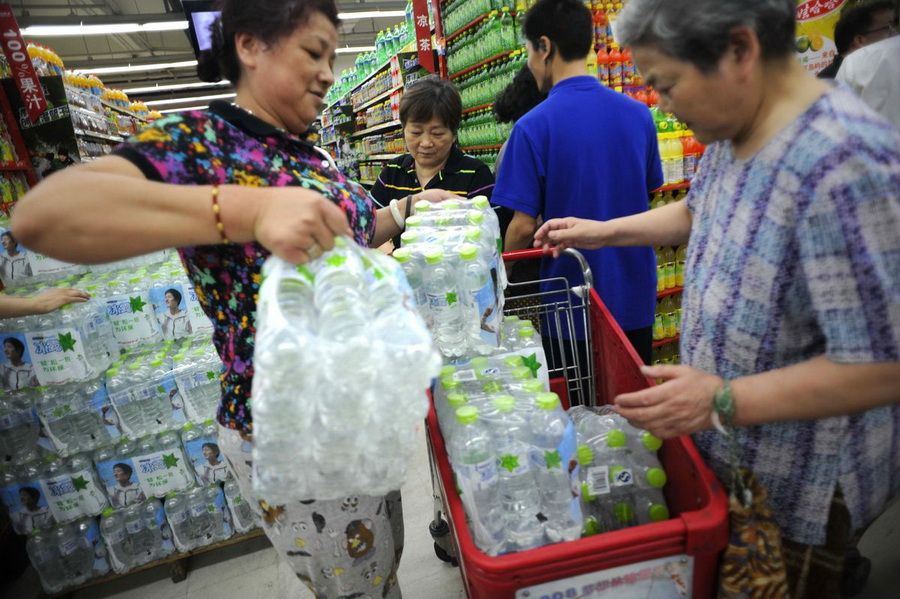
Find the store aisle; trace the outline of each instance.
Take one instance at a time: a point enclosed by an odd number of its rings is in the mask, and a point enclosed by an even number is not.
[[[313,597],[296,579],[291,571],[278,567],[276,554],[264,537],[240,545],[193,558],[187,580],[177,584],[170,582],[167,568],[158,568],[126,577],[122,580],[83,590],[73,595],[71,599],[243,599],[249,597],[264,597],[268,599],[307,599]],[[434,554],[428,528],[433,509],[430,478],[423,426],[418,432],[416,457],[403,492],[405,531],[405,547],[400,569],[400,579],[405,598],[413,599],[459,599],[465,597],[459,571],[439,561]],[[39,597],[39,585],[34,571],[29,568],[15,586],[0,590],[2,598],[29,599]]]

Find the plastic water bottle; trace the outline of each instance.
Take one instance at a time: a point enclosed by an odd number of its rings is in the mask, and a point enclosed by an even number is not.
[[[221,394],[220,374],[222,369],[222,364],[212,345],[196,347],[186,354],[179,354],[175,356],[175,379],[177,386],[185,405],[185,414],[188,420],[195,422],[203,422],[214,417]]]
[[[77,526],[70,524],[60,526],[53,531],[53,538],[59,553],[61,571],[63,575],[64,586],[76,586],[84,583],[92,576],[94,557],[93,545],[87,539],[80,535]]]
[[[461,490],[461,496],[474,533],[475,541],[479,548],[489,554],[497,554],[502,548],[503,542],[502,517],[497,508],[499,476],[495,454],[489,435],[485,428],[479,421],[479,411],[470,405],[458,409],[456,414],[459,427],[450,442],[449,455],[456,477],[457,483]]]
[[[39,425],[33,414],[29,398],[33,396],[29,391],[13,394],[0,391],[0,454],[4,461],[22,464],[37,458],[37,444],[39,436]]]
[[[188,492],[187,497],[191,519],[191,541],[195,547],[208,544],[210,539],[214,538],[215,530],[215,524],[213,516],[208,509],[205,493],[203,488],[197,488]]]
[[[38,574],[43,588],[47,593],[54,594],[62,590],[65,584],[63,567],[58,548],[56,547],[51,534],[38,531],[29,537],[26,543],[26,548],[31,562]]]
[[[491,332],[484,330],[493,322],[499,323],[499,316],[496,312],[497,302],[491,282],[489,269],[487,263],[480,259],[478,246],[470,244],[459,245],[458,253],[460,261],[460,281],[463,292],[463,300],[464,318],[467,322],[467,334],[469,346],[477,353],[488,354],[494,351],[499,343],[498,331]]]
[[[179,551],[186,552],[194,548],[196,535],[193,524],[190,507],[186,494],[171,492],[167,497],[165,503],[165,509],[166,517],[172,529],[173,535],[173,539]]]
[[[396,249],[393,253],[393,257],[400,263],[409,284],[414,293],[415,306],[428,325],[431,326],[431,320],[427,297],[425,291],[421,261],[418,259],[419,255],[415,253],[407,247],[403,247]]]
[[[435,340],[444,356],[455,357],[463,355],[466,349],[465,324],[460,303],[459,292],[453,270],[442,249],[435,247],[425,251],[426,267],[424,273],[425,292],[433,319],[433,331]]]
[[[564,411],[556,393],[541,393],[536,399],[536,408],[530,418],[530,429],[533,447],[532,460],[541,494],[545,533],[552,543],[580,538],[583,522],[577,495],[572,493],[572,479],[569,471],[570,461],[575,459],[576,444],[574,427]]]
[[[153,532],[146,528],[142,511],[142,504],[132,504],[124,509],[123,515],[126,532],[128,536],[131,548],[131,554],[135,565],[140,565],[148,562],[152,560],[154,553],[154,539]]]
[[[242,534],[257,526],[257,519],[249,502],[244,499],[242,495],[237,480],[231,479],[224,483],[224,493],[231,512],[236,531]]]
[[[498,463],[500,504],[505,518],[504,527],[508,551],[521,551],[540,546],[543,542],[544,532],[538,516],[542,509],[541,497],[537,487],[531,462],[528,424],[521,412],[516,411],[516,399],[508,394],[494,397],[493,404],[497,411],[492,424],[493,441]]]
[[[212,524],[212,531],[207,544],[219,542],[231,536],[232,532],[229,525],[226,521],[225,516],[227,508],[225,504],[224,496],[222,490],[218,484],[213,484],[203,488],[202,493],[207,510],[211,518]]]
[[[634,470],[632,458],[627,446],[627,434],[621,429],[617,428],[609,431],[607,438],[607,446],[610,451],[607,460],[609,471],[610,491],[606,504],[607,517],[613,530],[629,527],[636,525],[634,497]]]
[[[116,573],[123,573],[134,567],[134,558],[131,552],[130,541],[125,529],[125,525],[121,512],[117,512],[111,507],[104,510],[100,522],[101,534],[107,548],[111,566]]]
[[[368,312],[362,308],[365,304],[364,280],[359,262],[350,253],[347,247],[347,241],[338,237],[335,241],[335,248],[329,255],[318,261],[314,284],[315,305],[319,310],[319,333],[323,336],[338,342],[345,341],[357,334],[367,324]]]

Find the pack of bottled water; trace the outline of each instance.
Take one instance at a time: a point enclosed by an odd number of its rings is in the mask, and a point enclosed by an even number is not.
[[[414,444],[415,429],[427,412],[426,390],[441,365],[425,324],[412,305],[412,292],[397,262],[376,251],[365,249],[344,238],[337,238],[335,248],[307,266],[295,266],[273,257],[265,264],[258,308],[253,388],[254,432],[254,490],[274,503],[306,498],[329,499],[360,494],[377,495],[401,488]]]
[[[145,501],[132,504],[118,511],[110,507],[103,511],[100,521],[101,534],[107,549],[111,567],[117,573],[122,573],[143,565],[166,557],[175,551],[171,529],[165,517],[163,504],[160,500],[152,498]]]
[[[24,248],[16,239],[9,227],[9,221],[5,217],[0,219],[0,279],[5,289],[12,289],[47,281],[55,280],[87,272],[88,268],[82,265],[71,264],[50,258]]]
[[[575,406],[569,412],[577,430],[578,440],[577,454],[580,466],[582,507],[585,514],[585,534],[593,534],[669,519],[669,511],[663,491],[668,478],[656,454],[663,442],[648,432],[634,428],[624,419],[607,406],[596,408]]]
[[[34,409],[34,402],[35,390],[27,389],[16,392],[10,392],[0,391],[0,459],[4,463],[11,463],[22,464],[38,457],[38,444],[40,433],[40,424]]]
[[[465,364],[445,366],[434,393],[436,410],[467,516],[477,547],[490,555],[526,550],[547,544],[577,539],[581,534],[583,520],[579,498],[579,465],[577,460],[575,429],[555,394],[546,391],[545,385],[519,357],[517,361],[508,356],[500,361],[478,356]]]
[[[224,482],[232,478],[232,474],[218,444],[218,437],[216,424],[210,420],[200,425],[189,423],[185,424],[181,432],[181,440],[188,459],[192,465],[198,484],[203,485]]]
[[[110,569],[107,552],[101,538],[96,518],[87,518],[60,525],[51,530],[37,531],[27,539],[26,550],[46,592],[54,594],[68,588],[80,585],[91,579],[107,574]]]
[[[432,331],[436,343],[445,357],[452,358],[478,354],[487,355],[495,352],[500,344],[500,332],[506,280],[500,252],[502,242],[498,220],[484,196],[469,200],[449,200],[436,205],[420,201],[416,206],[418,213],[407,220],[407,229],[401,237],[404,246],[394,252],[394,256],[401,265],[413,290],[417,308]]]
[[[136,441],[125,438],[116,445],[100,449],[94,454],[94,461],[100,478],[113,507],[122,508],[152,497],[162,498],[170,492],[184,490],[195,485],[195,477],[189,462],[184,454],[179,436],[174,430],[154,435],[149,435]]]
[[[248,500],[243,495],[237,482],[234,478],[230,478],[223,484],[223,489],[227,505],[230,511],[232,524],[235,531],[240,534],[246,533],[260,525],[259,518]]]
[[[165,513],[173,534],[174,544],[179,551],[184,552],[222,541],[232,536],[231,514],[226,505],[223,490],[217,483],[208,486],[196,487],[184,493],[170,493],[165,500]]]
[[[0,359],[0,378],[5,389],[11,391],[32,387],[87,381],[98,378],[110,366],[112,352],[117,352],[112,342],[112,331],[101,304],[95,300],[82,303],[71,304],[49,314],[0,320],[0,338],[3,344],[4,351]]]
[[[109,400],[104,379],[98,378],[84,383],[71,383],[64,385],[37,388],[31,391],[41,423],[54,452],[63,457],[82,452],[91,452],[101,447],[116,442],[121,435],[118,425],[118,418]]]
[[[185,417],[189,422],[202,423],[215,417],[221,394],[220,378],[223,367],[221,360],[212,343],[198,340],[188,349],[173,356],[173,370],[175,382],[184,405]]]

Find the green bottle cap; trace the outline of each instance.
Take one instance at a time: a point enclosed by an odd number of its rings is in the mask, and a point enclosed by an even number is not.
[[[576,454],[579,465],[586,466],[592,463],[594,459],[594,453],[591,447],[584,444],[582,444],[577,446]]]
[[[646,474],[646,480],[650,486],[659,489],[663,488],[667,481],[667,476],[665,472],[662,468],[654,468],[649,469]]]
[[[418,227],[422,225],[423,221],[422,217],[414,215],[410,215],[406,220],[405,223],[407,227],[412,228]]]
[[[484,220],[484,213],[474,210],[469,210],[467,213],[467,221],[472,225],[479,226],[483,224]]]
[[[470,364],[474,369],[482,370],[488,367],[489,362],[487,358],[483,356],[478,356],[471,359]]]
[[[464,406],[457,409],[456,416],[458,422],[464,425],[468,425],[477,422],[479,416],[477,408],[470,406]]]
[[[507,413],[513,411],[515,407],[516,402],[514,397],[510,395],[501,395],[494,398],[493,403],[496,408],[502,413]]]
[[[490,207],[487,197],[482,195],[483,196],[476,196],[472,201],[473,206],[481,210],[484,210]]]
[[[506,322],[511,322],[520,321],[520,317],[516,315],[505,315],[503,321]]]
[[[581,497],[583,501],[588,502],[594,502],[597,498],[590,493],[589,487],[586,481],[581,482]]]
[[[459,201],[454,199],[450,199],[444,201],[440,203],[441,208],[445,210],[458,210],[461,205]]]
[[[426,200],[419,200],[414,205],[416,213],[422,212],[426,212],[430,210],[432,206],[432,204]]]
[[[419,240],[420,236],[418,232],[408,230],[401,233],[401,241],[404,245],[408,245],[416,243]]]
[[[150,362],[150,365],[155,368],[157,368],[161,367],[163,363],[162,359],[156,358],[154,360]]]
[[[533,373],[531,369],[525,366],[515,368],[512,372],[512,376],[515,380],[520,381],[528,380],[533,378]]]
[[[465,237],[466,241],[476,243],[480,243],[482,235],[480,229],[473,227],[466,227],[464,238]]]
[[[171,491],[166,494],[166,498],[169,499],[175,498],[177,494],[175,491]]]
[[[654,504],[649,507],[648,513],[649,517],[652,522],[660,522],[669,519],[670,515],[668,508],[664,505],[660,504]]]
[[[592,536],[600,533],[602,530],[599,523],[596,518],[592,516],[588,516],[584,521],[583,536]]]
[[[560,407],[560,401],[558,396],[556,393],[548,392],[544,392],[537,395],[536,401],[536,405],[539,409],[546,410],[553,410]]]
[[[641,441],[643,446],[649,451],[657,451],[661,448],[663,443],[662,440],[655,436],[651,433],[645,430],[641,435]]]
[[[334,239],[334,246],[337,248],[344,248],[348,247],[348,242],[346,238],[342,237],[337,237],[335,238]]]
[[[454,410],[464,406],[468,402],[468,398],[466,394],[462,393],[452,393],[447,395],[447,399],[448,403]]]
[[[189,431],[193,429],[194,428],[194,424],[192,422],[188,422],[182,427],[183,431]]]
[[[460,246],[458,251],[461,258],[466,261],[470,261],[476,259],[478,256],[478,247],[474,245],[470,244],[464,244]]]
[[[435,265],[440,263],[444,259],[444,254],[442,249],[437,247],[432,247],[425,251],[425,257],[427,264],[431,265]]]
[[[445,378],[450,377],[456,373],[456,367],[452,365],[443,365],[440,371],[440,378]]]
[[[450,377],[446,377],[441,379],[441,384],[443,389],[447,391],[451,391],[460,388],[460,382]]]
[[[407,248],[398,248],[393,251],[392,255],[398,262],[403,263],[407,263],[411,260],[412,256],[412,252]]]
[[[505,358],[504,361],[505,364],[510,367],[515,368],[519,367],[523,365],[523,361],[522,356],[518,355],[512,355]]]
[[[128,279],[128,282],[132,284],[137,284],[141,282],[141,277],[132,277]]]
[[[528,326],[530,327],[524,327],[519,330],[519,336],[528,339],[533,338],[536,333],[535,328]]]
[[[607,438],[607,443],[608,447],[613,448],[621,448],[626,446],[627,442],[627,437],[624,431],[618,429],[614,429],[609,431]]]
[[[101,514],[104,518],[108,518],[109,517],[115,513],[115,510],[111,507],[107,507],[102,510]]]
[[[614,516],[619,523],[628,524],[634,520],[634,512],[633,508],[630,504],[623,502],[617,502],[614,507]]]
[[[500,383],[495,380],[489,380],[484,383],[482,388],[484,392],[490,394],[499,393],[503,391],[503,387]]]
[[[211,425],[215,424],[215,420],[213,419],[209,419],[201,423],[205,426]]]
[[[526,391],[530,393],[540,393],[544,391],[544,387],[543,382],[538,379],[531,379],[522,383],[522,388]]]

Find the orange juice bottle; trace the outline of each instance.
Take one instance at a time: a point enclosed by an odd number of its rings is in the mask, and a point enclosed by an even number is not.
[[[623,83],[623,58],[621,53],[618,48],[618,45],[614,43],[609,54],[609,86],[613,88],[622,87]]]
[[[610,78],[609,61],[610,57],[606,49],[605,45],[601,45],[600,49],[597,54],[597,62],[598,78],[603,86],[610,87]]]

